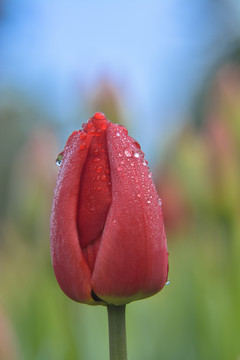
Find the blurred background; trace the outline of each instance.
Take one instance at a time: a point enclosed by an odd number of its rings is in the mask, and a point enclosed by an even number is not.
[[[127,322],[129,359],[148,360],[240,359],[240,80],[240,4],[233,0],[187,0],[113,2],[109,0],[96,1],[58,0],[0,0],[0,266],[0,360],[43,360],[108,359],[107,317],[105,308],[77,304],[66,297],[61,291],[53,274],[49,249],[49,221],[54,188],[58,169],[55,160],[69,135],[97,111],[103,111],[110,120],[127,126],[130,134],[140,142],[149,162],[163,205],[170,257],[169,285],[154,297],[127,305]]]

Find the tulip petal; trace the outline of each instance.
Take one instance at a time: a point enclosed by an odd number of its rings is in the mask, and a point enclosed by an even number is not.
[[[91,304],[93,301],[91,297],[91,288],[90,284],[91,274],[80,247],[79,239],[76,220],[77,215],[79,192],[79,184],[83,167],[88,153],[88,149],[91,138],[90,136],[85,140],[84,147],[79,135],[81,132],[74,132],[69,138],[65,147],[56,187],[51,218],[51,253],[53,265],[56,277],[61,288],[68,296],[74,300]]]
[[[168,257],[165,232],[163,223],[161,207],[159,203],[159,199],[143,154],[139,148],[139,144],[129,137],[121,126],[110,123],[107,129],[107,145],[111,172],[112,192],[112,201],[106,221],[91,281],[92,287],[97,296],[107,302],[118,305],[150,296],[159,291],[166,284],[168,269]]]
[[[109,163],[107,151],[106,136],[105,130],[98,136],[93,136],[90,144],[86,160],[81,174],[79,196],[79,205],[77,217],[79,238],[80,244],[89,265],[90,265],[90,269],[93,269],[98,248],[99,241],[97,241],[101,236],[103,231],[107,215],[111,201],[111,189]],[[91,251],[85,251],[90,245]],[[88,262],[88,255],[90,255],[91,261]]]

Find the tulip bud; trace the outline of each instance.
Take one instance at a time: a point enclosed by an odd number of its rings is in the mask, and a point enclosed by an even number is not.
[[[100,304],[106,305],[111,304],[117,305],[124,304],[153,295],[162,289],[167,280],[168,270],[168,257],[165,232],[162,216],[161,202],[158,196],[146,161],[138,143],[128,135],[126,128],[109,122],[102,113],[96,113],[81,130],[73,132],[67,141],[65,148],[58,161],[61,165],[56,186],[51,219],[51,253],[54,270],[58,282],[65,294],[76,301],[93,305]]]

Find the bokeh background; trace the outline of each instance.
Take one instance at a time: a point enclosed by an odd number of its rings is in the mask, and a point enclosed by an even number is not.
[[[77,129],[96,111],[103,111],[111,119],[128,127],[130,134],[140,142],[149,162],[163,205],[170,257],[169,285],[154,297],[127,305],[128,352],[130,360],[187,360],[240,360],[240,70],[240,6],[237,0],[208,0],[129,1],[91,0],[87,1],[67,0],[0,0],[0,360],[80,360],[108,358],[108,341],[106,308],[78,304],[67,298],[60,290],[53,274],[49,250],[49,221],[54,188],[58,169],[54,161],[72,130]]]

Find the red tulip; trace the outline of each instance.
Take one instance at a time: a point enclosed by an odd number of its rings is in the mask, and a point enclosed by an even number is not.
[[[119,305],[150,296],[162,289],[167,280],[168,268],[168,257],[165,233],[162,216],[161,203],[159,199],[143,154],[138,143],[128,135],[127,131],[124,127],[109,122],[102,113],[96,113],[80,131],[75,131],[68,139],[64,150],[56,187],[51,219],[51,256],[56,277],[61,288],[69,297],[76,301],[91,304],[112,304]]]

